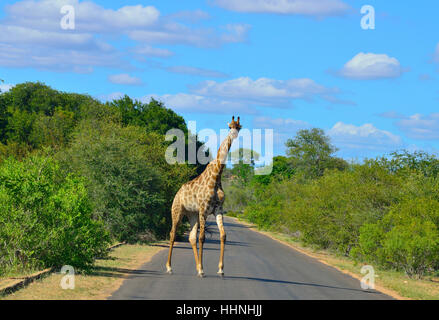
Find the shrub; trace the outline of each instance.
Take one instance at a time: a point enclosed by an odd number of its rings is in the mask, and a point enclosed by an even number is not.
[[[290,232],[300,231],[304,242],[308,244],[316,245],[321,248],[334,250],[344,255],[348,255],[351,249],[357,245],[360,227],[365,223],[376,222],[386,214],[390,205],[395,202],[399,195],[400,189],[400,180],[396,177],[391,177],[388,173],[377,168],[362,168],[361,170],[341,171],[336,170],[327,172],[321,178],[303,182],[293,180],[286,182],[284,187],[272,188],[279,193],[283,193],[286,200],[284,218],[283,224],[293,228]]]
[[[435,264],[439,258],[439,235],[438,228],[430,221],[422,221],[421,219],[411,218],[403,225],[396,226],[385,236],[385,240],[383,244],[383,253],[387,262],[396,269],[404,270],[406,274],[412,277],[420,278],[425,275],[428,271],[432,271]]]
[[[38,157],[34,156],[22,162],[17,161],[11,158],[5,161],[0,167],[0,274],[10,271],[54,266],[71,265],[77,268],[85,268],[92,264],[95,257],[101,255],[105,252],[109,242],[109,238],[101,223],[92,219],[92,211],[83,180],[72,175],[66,176],[61,172],[57,163],[49,157]]]
[[[405,271],[408,276],[419,278],[435,268],[439,259],[439,203],[437,200],[428,198],[416,198],[414,199],[406,199],[400,203],[394,205],[386,216],[380,221],[374,224],[367,224],[362,227],[360,231],[359,246],[355,253],[355,257],[361,257],[362,259],[375,262],[383,266]]]
[[[165,237],[170,229],[170,211],[173,197],[181,185],[194,172],[185,165],[172,165],[167,164],[164,156],[165,148],[163,141],[163,136],[152,133],[146,133],[143,128],[131,126],[123,127],[117,123],[102,121],[83,121],[79,126],[70,149],[59,153],[58,156],[67,170],[79,173],[87,178],[87,188],[94,207],[94,218],[104,221],[112,236],[120,241],[134,242],[138,240],[148,240]]]

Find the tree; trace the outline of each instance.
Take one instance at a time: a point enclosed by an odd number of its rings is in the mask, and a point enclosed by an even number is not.
[[[254,168],[255,162],[259,159],[260,155],[256,152],[252,150],[243,148],[238,148],[240,149],[234,151],[230,153],[233,164],[233,167],[231,171],[232,175],[236,176],[241,184],[245,184],[249,183],[251,179],[254,175]]]
[[[188,160],[188,144],[189,140],[195,140],[197,153],[199,149],[207,151],[203,143],[199,141],[197,136],[190,134],[185,121],[184,118],[165,106],[163,102],[151,98],[150,103],[143,103],[137,100],[132,100],[129,96],[125,95],[124,97],[112,101],[111,103],[107,104],[116,109],[119,114],[121,121],[124,126],[133,125],[139,126],[145,128],[146,132],[155,132],[164,135],[171,129],[178,129],[184,131],[186,142],[186,160]],[[200,164],[197,159],[196,168],[196,175],[201,174],[207,165]]]
[[[149,103],[143,103],[138,100],[133,100],[128,96],[126,95],[122,98],[114,100],[109,104],[118,110],[121,116],[122,125],[137,125],[145,128],[147,132],[156,132],[165,135],[169,129],[180,129],[187,134],[188,130],[184,118],[180,116],[170,109],[165,107],[163,103],[152,98]]]
[[[327,169],[344,169],[347,167],[347,163],[342,159],[334,157],[334,155],[338,150],[335,146],[331,144],[329,136],[326,136],[322,129],[314,128],[310,130],[300,130],[294,139],[290,139],[286,142],[287,154],[294,168],[304,173],[307,178],[315,178],[323,175],[324,171]]]
[[[392,159],[388,162],[388,166],[391,172],[398,172],[400,173],[410,171],[415,171],[419,172],[428,177],[437,177],[439,170],[439,161],[436,156],[427,153],[422,151],[416,151],[412,153],[406,150],[400,152],[396,152],[392,153]]]
[[[111,116],[115,119],[111,109],[88,95],[60,92],[40,82],[26,82],[15,86],[7,92],[0,94],[0,142],[5,145],[5,156],[11,155],[18,156],[34,149],[49,146],[64,147],[70,140],[70,134],[81,118],[107,118]]]
[[[271,174],[267,175],[255,175],[254,178],[258,183],[262,184],[267,185],[275,178],[280,178],[278,179],[286,178],[290,178],[295,174],[295,170],[292,166],[291,161],[287,157],[281,156],[277,156],[273,158],[272,170]]]
[[[87,179],[86,187],[89,192],[94,210],[93,214],[95,219],[104,221],[112,236],[120,241],[126,241],[147,240],[155,237],[162,238],[168,233],[168,229],[172,200],[179,187],[194,173],[187,165],[169,165],[165,159],[165,147],[162,136],[156,133],[147,133],[141,126],[123,126],[112,122],[83,120],[76,129],[70,149],[60,151],[57,155],[64,167],[70,172],[76,172]]]

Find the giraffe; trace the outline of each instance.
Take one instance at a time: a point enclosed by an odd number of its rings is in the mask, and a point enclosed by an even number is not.
[[[232,122],[228,124],[230,130],[228,135],[221,144],[215,159],[209,163],[205,170],[198,177],[182,186],[177,193],[173,201],[172,208],[172,226],[170,234],[170,244],[168,258],[166,265],[167,273],[172,274],[171,261],[173,247],[178,224],[182,221],[183,216],[187,216],[191,229],[189,237],[189,241],[192,247],[195,260],[196,269],[200,278],[204,276],[202,260],[203,258],[203,246],[205,239],[205,225],[207,217],[212,214],[215,216],[220,233],[220,255],[218,267],[218,274],[224,276],[224,252],[226,235],[223,224],[223,211],[222,206],[225,199],[225,195],[221,183],[221,177],[232,142],[236,139],[241,128],[239,116],[236,122],[233,115]],[[196,241],[198,229],[200,229],[199,240],[199,251],[197,254],[197,245]]]

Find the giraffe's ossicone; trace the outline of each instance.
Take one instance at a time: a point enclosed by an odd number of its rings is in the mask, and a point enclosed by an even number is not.
[[[237,122],[232,116],[232,122],[228,124],[230,130],[228,135],[222,143],[218,151],[217,157],[209,163],[203,173],[193,180],[183,185],[176,194],[172,206],[172,226],[170,234],[170,244],[168,258],[166,265],[167,273],[172,273],[171,262],[172,252],[178,225],[181,221],[183,216],[187,216],[191,229],[189,239],[194,254],[196,269],[201,278],[204,274],[202,261],[203,253],[203,246],[205,238],[205,225],[207,217],[212,214],[215,215],[217,224],[220,232],[220,256],[218,268],[218,274],[224,275],[224,250],[226,238],[223,223],[223,211],[222,207],[225,199],[225,195],[221,185],[221,177],[227,158],[228,153],[234,139],[236,139],[241,128],[239,116]],[[198,227],[200,231],[199,238],[199,251],[197,254],[197,237]]]

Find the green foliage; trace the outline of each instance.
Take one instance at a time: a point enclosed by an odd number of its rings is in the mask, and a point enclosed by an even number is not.
[[[164,135],[169,129],[179,129],[186,133],[188,131],[183,117],[178,115],[170,109],[166,108],[163,103],[153,99],[146,105],[138,100],[134,101],[126,95],[124,97],[111,102],[110,105],[116,108],[120,114],[122,123],[124,125],[136,125],[145,128],[147,132],[156,132]]]
[[[298,170],[302,171],[307,178],[321,177],[326,169],[346,169],[347,163],[343,160],[332,156],[339,150],[330,143],[330,138],[324,134],[323,130],[315,128],[308,130],[300,130],[294,139],[289,139],[286,143],[287,151],[287,155],[289,155],[292,166]]]
[[[385,213],[389,204],[399,194],[399,181],[395,176],[392,180],[369,168],[367,176],[362,170],[341,172],[337,170],[329,171],[321,178],[304,182],[298,179],[286,179],[279,181],[274,181],[258,193],[257,201],[245,210],[248,216],[265,215],[270,207],[283,208],[281,213],[276,214],[278,221],[270,223],[276,226],[282,225],[290,233],[301,232],[303,242],[334,250],[342,254],[347,255],[356,242],[361,225],[368,221],[374,221],[381,218]],[[270,225],[260,225],[267,229]]]
[[[132,125],[142,127],[145,131],[150,133],[153,132],[165,135],[170,129],[178,129],[183,131],[185,135],[186,145],[186,150],[185,155],[188,155],[188,141],[194,141],[195,143],[197,152],[201,152],[201,150],[207,151],[204,146],[204,144],[200,142],[196,136],[189,133],[184,118],[174,112],[170,109],[165,107],[163,103],[152,98],[149,103],[143,103],[137,100],[132,100],[129,96],[125,95],[123,98],[117,99],[106,105],[117,112],[118,117],[124,126]],[[196,170],[191,178],[193,178],[203,172],[206,166],[197,162],[194,167]],[[187,157],[184,161],[189,161]]]
[[[354,255],[358,258],[368,260],[399,270],[403,270],[411,277],[422,277],[424,274],[438,266],[439,256],[439,203],[437,200],[428,198],[416,198],[414,199],[406,199],[398,203],[393,205],[389,212],[383,219],[371,224],[366,224],[360,229],[359,245]]]
[[[53,116],[48,116],[41,114],[36,118],[33,124],[29,139],[30,144],[37,148],[42,148],[46,146],[49,146],[56,149],[66,145],[74,128],[75,124],[74,116],[73,112],[59,110],[55,110]]]
[[[115,113],[106,106],[86,95],[59,92],[39,82],[35,83],[28,82],[14,86],[9,92],[0,93],[0,142],[5,146],[3,159],[9,156],[23,157],[33,150],[48,146],[59,148],[66,146],[74,127],[80,119],[85,118],[105,116],[115,118]]]
[[[237,180],[236,182],[242,185],[244,185],[248,184],[254,175],[254,167],[251,165],[240,162],[241,163],[234,164],[232,170],[231,168],[230,172],[233,178]]]
[[[269,186],[263,189],[263,194],[259,194],[258,198],[262,200],[255,202],[249,202],[248,207],[244,211],[245,216],[253,223],[257,224],[261,228],[267,230],[277,230],[282,220],[282,216],[284,212],[284,205],[285,203],[281,194],[275,192],[272,188],[275,186]]]
[[[70,175],[66,175],[59,169],[59,165],[49,157],[31,157],[22,162],[10,158],[3,163],[0,168],[0,274],[13,270],[20,270],[28,268],[70,265],[80,268],[86,267],[92,263],[95,257],[104,254],[109,242],[109,238],[101,223],[92,219],[92,211],[83,179]]]
[[[248,149],[242,148],[240,148],[232,152],[230,152],[230,156],[233,163],[242,163],[252,165],[256,164],[255,163],[255,161],[259,160],[260,155],[255,151]]]
[[[231,158],[233,165],[232,169],[230,171],[230,175],[235,179],[237,184],[245,185],[250,182],[254,175],[254,167],[255,163],[259,158],[259,154],[252,150],[240,148],[230,153]]]
[[[223,206],[226,211],[229,212],[233,211],[234,212],[243,213],[245,208],[254,200],[254,190],[249,186],[243,187],[242,185],[233,183],[231,184],[226,181],[222,184],[226,195],[225,202]]]
[[[273,158],[272,170],[271,174],[267,175],[254,175],[254,179],[256,183],[267,185],[274,179],[292,178],[296,171],[293,167],[291,161],[287,158],[283,156],[277,156]]]
[[[414,172],[422,173],[424,176],[431,177],[437,177],[439,170],[439,160],[436,156],[432,155],[426,153],[421,151],[417,151],[413,153],[408,152],[406,149],[402,151],[392,153],[392,158],[390,159],[382,158],[378,160],[381,166],[386,167],[389,171],[393,173],[397,173],[401,175],[409,175]]]
[[[181,184],[194,172],[186,166],[172,166],[167,164],[164,157],[165,147],[162,136],[152,133],[146,133],[143,128],[134,126],[123,127],[112,122],[96,121],[83,121],[79,126],[70,149],[59,154],[63,164],[70,171],[76,172],[87,178],[87,188],[94,205],[94,215],[96,219],[103,220],[113,236],[120,241],[127,241],[148,240],[158,237],[163,238],[169,231],[170,206],[174,195]]]

